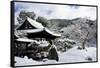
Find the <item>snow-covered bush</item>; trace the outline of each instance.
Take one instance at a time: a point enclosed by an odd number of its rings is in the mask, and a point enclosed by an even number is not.
[[[62,39],[58,38],[60,39],[54,41],[54,43],[56,46],[58,51],[60,51],[65,52],[66,50],[71,48],[75,46],[73,45],[77,43],[73,40],[65,39],[67,38]]]

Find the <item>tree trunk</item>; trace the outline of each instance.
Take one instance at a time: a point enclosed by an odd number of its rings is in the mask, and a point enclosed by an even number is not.
[[[89,32],[88,32],[84,40],[83,41],[82,45],[82,49],[85,49],[85,45],[87,40],[87,38],[89,34]]]

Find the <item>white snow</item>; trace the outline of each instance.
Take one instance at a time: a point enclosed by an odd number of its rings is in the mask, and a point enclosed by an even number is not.
[[[91,57],[92,59],[92,61],[96,61],[96,48],[94,47],[90,47],[85,49],[87,50],[78,50],[77,47],[77,46],[67,51],[62,53],[60,52],[58,52],[59,57],[59,61],[58,62],[54,60],[51,60],[45,59],[42,61],[37,61],[30,59],[29,60],[26,56],[23,58],[15,57],[15,62],[16,60],[15,66],[22,66],[25,65],[23,66],[28,65],[35,65],[48,64],[52,64],[63,63],[67,63],[80,62],[89,62],[89,60],[86,60],[86,58]]]
[[[29,29],[25,30],[19,30],[17,31],[21,31],[25,33],[34,33],[43,31],[43,29]]]
[[[65,41],[76,42],[75,40],[67,39],[68,38],[64,38],[62,39],[58,39],[58,41]]]
[[[50,44],[46,41],[40,41],[39,43],[41,47],[44,47],[49,45]]]
[[[58,63],[54,60],[51,60],[45,59],[42,61],[37,61],[30,59],[29,59],[25,56],[24,58],[16,57],[15,56],[15,61],[17,61],[17,63],[15,63],[15,66],[19,66],[32,65],[38,65],[47,64],[51,64]]]
[[[92,61],[96,61],[96,48],[92,47],[88,48],[85,50],[78,50],[77,47],[75,47],[71,49],[64,53],[59,54],[60,60],[59,64],[60,63],[66,63],[79,62],[88,62],[88,60],[86,60],[86,58],[91,57],[92,59]],[[87,50],[87,51],[86,52],[86,50]]]
[[[46,28],[45,29],[46,31],[51,34],[55,36],[56,36],[60,37],[61,35],[62,34],[57,34],[53,32],[52,32]]]
[[[33,40],[25,38],[20,38],[16,39],[17,41],[28,42],[36,42],[36,40]]]
[[[39,29],[43,29],[44,27],[42,24],[36,21],[31,19],[32,18],[27,17],[27,20],[35,27]]]
[[[50,44],[46,41],[38,41],[26,38],[17,38],[19,39],[15,39],[18,41],[25,42],[31,42],[29,43],[34,42],[38,44],[40,45],[38,46],[44,47],[49,45]]]

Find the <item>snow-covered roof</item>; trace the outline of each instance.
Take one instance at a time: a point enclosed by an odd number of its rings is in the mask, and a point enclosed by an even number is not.
[[[60,37],[61,35],[62,34],[58,34],[51,31],[45,27],[45,28],[40,29],[36,29],[26,30],[21,30],[27,33],[35,33],[44,31],[49,34],[53,36]]]
[[[58,34],[51,31],[45,27],[40,23],[28,17],[27,16],[27,21],[33,26],[37,29],[30,29],[20,30],[16,30],[23,33],[35,33],[44,31],[49,34],[53,36],[58,37],[62,35],[60,34]],[[18,26],[21,27],[21,26],[22,25]]]
[[[20,38],[16,39],[17,41],[26,42],[36,42],[36,40],[26,39],[28,38]]]
[[[61,36],[61,34],[58,34],[53,32],[46,28],[45,27],[46,32],[47,32],[52,35],[60,37],[58,36]]]
[[[38,43],[38,41],[26,38],[20,38],[16,39],[16,41],[25,42],[30,42],[28,43],[34,42],[38,44],[40,44],[41,47],[44,47],[49,45],[50,44],[46,41],[39,41]]]
[[[22,32],[21,31],[25,33],[25,32],[28,33],[34,33],[43,31],[43,29],[31,29],[27,30],[16,30],[18,31]]]
[[[21,27],[25,22],[27,19],[28,23],[29,23],[34,27],[37,29],[41,29],[45,27],[40,23],[28,17],[27,18],[23,23],[19,24],[19,26],[15,28],[17,29]]]
[[[42,24],[36,21],[31,19],[32,18],[27,17],[27,19],[29,22],[31,24],[38,29],[43,29],[44,27]]]

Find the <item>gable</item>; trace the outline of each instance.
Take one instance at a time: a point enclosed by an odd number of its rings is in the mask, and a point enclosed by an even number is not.
[[[21,30],[32,29],[37,29],[32,25],[31,25],[27,19],[26,19],[24,23],[20,26],[19,25],[19,29],[18,27],[17,30]]]

